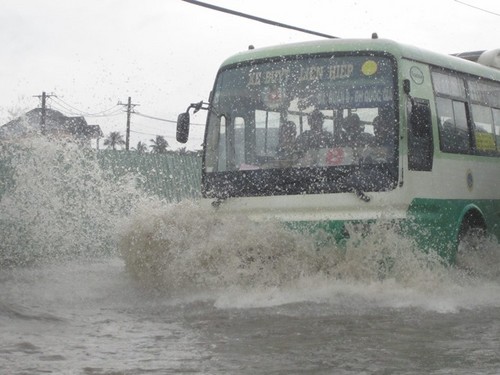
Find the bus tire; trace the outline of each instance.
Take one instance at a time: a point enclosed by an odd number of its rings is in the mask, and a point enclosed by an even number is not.
[[[487,226],[483,217],[477,210],[471,210],[464,216],[458,233],[456,261],[455,262],[458,267],[466,270],[466,271],[474,273],[472,265],[481,255],[480,252],[484,247],[487,236],[486,233]]]

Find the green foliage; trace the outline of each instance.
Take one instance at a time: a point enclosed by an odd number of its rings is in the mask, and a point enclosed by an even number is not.
[[[159,153],[161,154],[166,153],[167,149],[169,146],[168,142],[166,140],[163,136],[156,136],[156,139],[151,139],[150,141],[154,144],[150,145],[150,146],[153,153]]]
[[[117,147],[125,145],[125,141],[123,140],[123,136],[118,132],[110,132],[106,139],[104,141],[104,145],[113,150],[116,150]]]

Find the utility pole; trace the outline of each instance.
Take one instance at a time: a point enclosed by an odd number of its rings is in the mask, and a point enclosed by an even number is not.
[[[128,152],[130,145],[130,122],[131,114],[133,110],[134,107],[140,105],[138,104],[132,104],[131,99],[131,97],[128,97],[128,101],[126,105],[118,101],[118,105],[121,105],[126,106],[127,110],[126,134],[126,143],[125,147]]]
[[[45,135],[46,131],[45,127],[46,123],[46,93],[44,92],[42,92],[42,102],[40,126],[42,135]]]
[[[56,95],[47,95],[46,92],[42,92],[42,95],[40,95],[34,96],[41,99],[41,111],[40,126],[41,134],[44,135],[46,134],[46,99]]]

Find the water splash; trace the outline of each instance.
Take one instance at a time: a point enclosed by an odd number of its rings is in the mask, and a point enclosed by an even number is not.
[[[275,222],[256,223],[237,215],[221,215],[209,208],[202,208],[190,201],[166,206],[141,206],[121,229],[120,249],[126,265],[127,272],[149,290],[161,291],[172,296],[204,293],[213,297],[219,307],[247,307],[268,306],[307,301],[332,303],[340,301],[343,306],[358,300],[365,307],[374,304],[395,307],[417,306],[438,311],[449,312],[462,308],[484,304],[500,305],[500,298],[491,298],[491,292],[496,296],[500,290],[500,280],[471,274],[465,270],[447,265],[436,253],[424,253],[409,239],[403,237],[387,223],[380,223],[371,228],[370,233],[353,232],[345,247],[322,241],[321,247],[313,236],[296,233]]]
[[[320,260],[312,249],[308,249],[310,244],[289,232],[285,231],[276,223],[257,224],[241,216],[229,217],[215,217],[213,211],[201,208],[191,201],[162,207],[141,206],[124,229],[120,246],[128,271],[138,280],[158,288],[166,288],[171,290],[202,287],[211,289],[235,284],[240,285],[280,285],[313,268],[321,267]]]
[[[500,251],[497,239],[492,235],[488,236],[474,236],[467,238],[467,244],[461,243],[458,250],[457,257],[456,266],[468,274],[474,277],[479,277],[491,280],[500,280]]]
[[[424,281],[434,283],[446,273],[446,267],[436,254],[425,254],[416,249],[412,242],[400,237],[385,225],[380,224],[380,231],[373,227],[371,234],[351,238],[344,249],[330,242],[319,246],[314,236],[296,233],[275,222],[255,223],[241,216],[218,215],[214,210],[202,208],[193,203],[185,202],[180,204],[161,208],[143,207],[133,215],[124,231],[120,246],[128,270],[135,278],[160,288],[175,289],[188,287],[219,288],[233,285],[246,286],[282,286],[306,277],[321,275],[329,279],[337,279],[368,282],[392,278],[403,284],[412,283],[419,279],[419,283],[425,288]]]
[[[42,137],[18,139],[15,144],[6,142],[0,144],[0,158],[3,162],[3,176],[11,177],[12,183],[3,185],[4,190],[0,202],[0,266],[31,264],[40,261],[52,261],[78,255],[90,256],[114,251],[116,242],[116,223],[140,200],[140,195],[136,189],[133,178],[125,176],[118,181],[100,168],[95,151],[79,147],[71,142],[58,141],[50,141]]]
[[[277,222],[256,223],[237,215],[220,215],[212,209],[199,207],[194,201],[171,204],[148,197],[136,188],[136,175],[125,174],[118,180],[100,166],[94,151],[80,148],[70,143],[48,141],[42,138],[23,139],[17,144],[1,143],[0,160],[8,160],[13,184],[3,184],[0,205],[0,267],[59,261],[74,257],[88,258],[117,255],[117,247],[124,260],[127,272],[149,290],[165,292],[170,295],[211,295],[219,306],[264,306],[305,301],[322,302],[363,300],[365,305],[376,303],[399,307],[413,305],[445,311],[470,306],[500,304],[500,251],[496,243],[486,244],[480,254],[468,254],[468,266],[460,268],[446,266],[436,254],[420,252],[412,241],[399,235],[389,224],[378,223],[369,234],[353,231],[344,248],[324,239],[319,246],[317,238],[291,231]]]

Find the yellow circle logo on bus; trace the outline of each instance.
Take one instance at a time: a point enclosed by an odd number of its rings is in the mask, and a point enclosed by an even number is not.
[[[367,76],[370,76],[376,73],[378,68],[378,66],[376,62],[372,60],[366,60],[368,61],[364,62],[361,68],[362,73]]]

